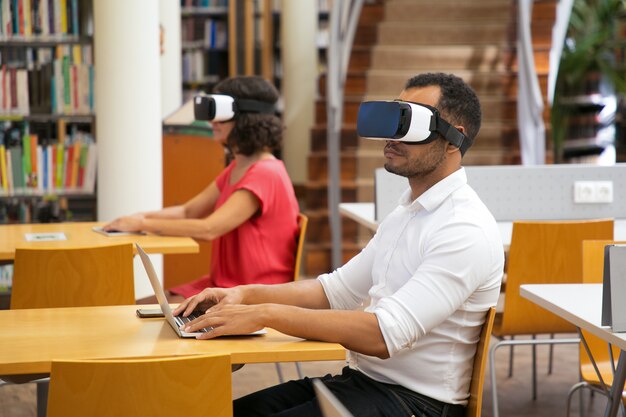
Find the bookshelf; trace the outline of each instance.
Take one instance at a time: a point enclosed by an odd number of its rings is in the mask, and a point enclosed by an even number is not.
[[[183,95],[183,101],[187,101],[198,90],[210,91],[212,86],[229,75],[228,56],[228,23],[229,9],[226,0],[198,1],[190,1],[182,0],[181,9],[182,67]]]
[[[0,223],[61,221],[69,218],[89,220],[95,219],[95,176],[96,148],[94,136],[95,116],[95,102],[93,93],[94,73],[92,44],[93,32],[91,0],[6,0],[0,4]],[[77,209],[75,218],[72,209],[74,205]]]
[[[92,0],[1,0],[0,5],[0,224],[8,223],[53,222],[68,220],[94,220],[96,216],[95,186],[96,168],[95,115],[93,45]],[[0,265],[0,307],[4,305],[11,286],[12,264]]]
[[[270,0],[181,0],[182,75],[183,83],[183,101],[186,101],[199,91],[211,91],[212,87],[221,80],[230,76],[259,74],[268,79],[274,79],[275,48],[273,27],[275,19],[274,2]]]

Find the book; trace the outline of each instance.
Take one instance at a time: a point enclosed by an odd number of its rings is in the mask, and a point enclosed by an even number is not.
[[[71,189],[77,188],[78,182],[78,173],[80,161],[81,147],[82,143],[79,139],[72,145],[71,160],[71,176],[69,185]]]
[[[6,165],[7,157],[6,152],[4,144],[0,144],[0,172],[2,179],[2,187],[5,192],[9,191],[7,171],[7,163]]]
[[[24,178],[22,162],[22,150],[20,146],[14,146],[10,148],[11,160],[11,165],[13,184],[13,189],[14,193],[19,194],[23,192],[24,186]]]
[[[89,143],[89,148],[87,152],[87,160],[85,170],[85,177],[83,186],[83,190],[88,193],[93,193],[95,189],[95,184],[97,172],[97,147],[95,143]]]

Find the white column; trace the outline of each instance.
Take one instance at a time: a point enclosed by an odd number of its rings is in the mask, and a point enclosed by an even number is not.
[[[284,102],[283,120],[286,127],[284,134],[284,158],[287,169],[293,182],[301,184],[305,183],[307,178],[307,157],[309,153],[311,132],[315,119],[315,100],[317,93],[318,72],[316,39],[318,20],[317,0],[301,0],[297,1],[283,0],[281,4],[282,9],[280,23],[281,45],[283,76],[281,88]]]
[[[161,56],[160,60],[161,68],[161,113],[164,118],[172,113],[182,105],[182,73],[181,50],[181,12],[179,0],[159,0],[160,22],[164,29],[164,52]]]
[[[97,179],[98,219],[107,222],[118,216],[139,211],[159,209],[162,205],[162,185],[161,108],[159,46],[159,3],[150,1],[94,0],[94,46],[95,58],[96,138],[98,145],[98,174]],[[136,296],[141,297],[151,294],[147,279],[139,273],[135,273]],[[162,265],[156,265],[158,270],[162,269]],[[142,270],[136,267],[137,272]]]

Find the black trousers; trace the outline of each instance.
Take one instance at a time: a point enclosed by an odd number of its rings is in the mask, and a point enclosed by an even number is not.
[[[465,417],[465,407],[441,402],[414,392],[400,386],[378,382],[355,370],[345,367],[340,375],[329,375],[319,378],[355,417]],[[291,381],[253,393],[234,401],[234,417],[322,417],[315,395],[312,379],[306,377],[301,380]]]

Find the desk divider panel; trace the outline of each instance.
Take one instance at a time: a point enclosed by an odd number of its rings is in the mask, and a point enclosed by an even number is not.
[[[530,220],[558,220],[596,218],[624,218],[626,213],[626,164],[618,164],[611,166],[604,166],[573,164],[572,165],[508,166],[473,166],[465,167],[469,183],[491,211],[497,221]],[[376,220],[379,222],[396,207],[400,196],[408,186],[407,179],[387,172],[383,167],[375,170],[375,196]],[[612,183],[612,203],[574,203],[575,181],[606,181]]]

